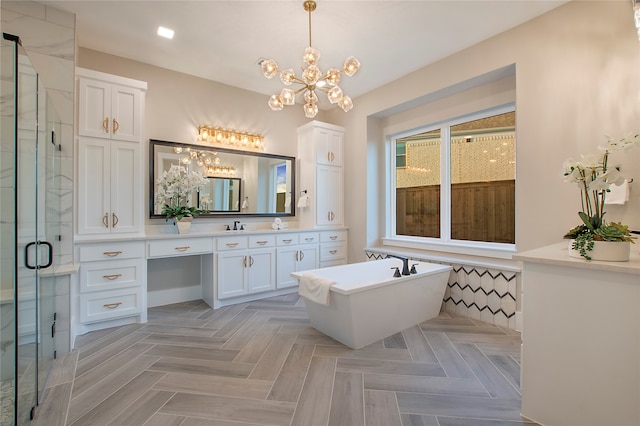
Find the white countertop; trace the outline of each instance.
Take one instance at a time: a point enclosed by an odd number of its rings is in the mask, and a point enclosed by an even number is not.
[[[202,225],[193,223],[189,233],[183,234],[179,234],[175,226],[171,225],[161,226],[147,226],[144,234],[117,234],[106,236],[75,236],[75,244],[105,243],[110,242],[135,241],[158,240],[170,239],[193,238],[206,238],[236,236],[241,235],[282,234],[291,233],[320,232],[348,230],[348,227],[340,227],[323,229],[313,228],[301,228],[289,227],[277,230],[267,228],[251,229],[236,231],[215,230],[205,224]]]
[[[524,262],[546,264],[594,270],[616,272],[636,275],[640,275],[640,243],[631,244],[631,252],[629,261],[623,262],[596,261],[579,258],[570,257],[568,253],[568,240],[562,242],[516,254],[513,258]]]

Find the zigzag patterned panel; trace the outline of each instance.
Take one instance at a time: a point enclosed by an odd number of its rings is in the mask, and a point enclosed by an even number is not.
[[[517,302],[516,280],[517,272],[481,268],[474,266],[447,263],[438,261],[434,263],[448,264],[453,267],[448,282],[443,301],[444,310],[463,316],[481,320],[492,324],[515,329],[515,317]],[[377,260],[385,258],[387,253],[366,250],[367,260]],[[433,262],[433,260],[413,257],[412,260]]]

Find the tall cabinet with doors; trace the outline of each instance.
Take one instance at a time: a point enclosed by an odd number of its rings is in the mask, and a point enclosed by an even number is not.
[[[344,129],[341,127],[317,121],[313,121],[298,128],[298,152],[300,164],[300,182],[302,191],[307,191],[306,195],[310,198],[310,206],[299,208],[300,226],[304,228],[325,228],[340,227],[344,225],[343,214],[343,151]]]
[[[343,171],[344,163],[343,158],[344,128],[317,121],[313,121],[298,128],[298,151],[300,167],[300,188],[302,196],[307,196],[309,200],[309,205],[302,204],[298,209],[299,220],[301,228],[312,228],[331,231],[320,233],[319,258],[319,267],[333,266],[347,263],[347,231],[344,227],[344,182]]]
[[[76,256],[80,262],[79,307],[79,333],[130,321],[132,317],[145,318],[144,301],[146,294],[146,268],[144,234],[143,176],[144,171],[143,150],[143,135],[146,82],[79,68],[75,70],[77,79],[76,180]]]

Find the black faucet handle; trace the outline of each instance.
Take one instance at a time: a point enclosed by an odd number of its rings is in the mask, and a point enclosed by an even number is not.
[[[410,271],[410,274],[417,274],[417,272],[416,268],[417,264],[412,264]]]
[[[392,267],[389,269],[395,269],[395,271],[393,277],[401,277],[400,270],[399,272],[399,267]]]

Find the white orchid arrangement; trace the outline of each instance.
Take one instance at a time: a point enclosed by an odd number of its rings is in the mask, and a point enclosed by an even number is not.
[[[604,222],[606,196],[610,189],[611,185],[621,185],[626,179],[617,168],[608,166],[609,154],[614,151],[626,150],[636,146],[640,146],[640,134],[626,136],[616,140],[608,138],[606,145],[598,148],[604,152],[598,155],[581,155],[581,161],[576,161],[570,158],[564,162],[564,182],[577,184],[580,191],[582,209],[578,214],[583,223],[568,232],[565,237],[575,240],[572,248],[579,251],[584,258],[590,259],[589,253],[592,249],[594,241],[633,241],[627,226],[616,222]]]
[[[169,170],[165,170],[162,175],[156,182],[157,186],[156,191],[156,199],[155,201],[157,205],[164,205],[162,209],[161,214],[165,216],[165,221],[173,218],[179,220],[185,217],[196,217],[205,211],[189,205],[189,196],[195,192],[199,191],[208,184],[207,178],[198,172],[194,171],[188,173],[183,166],[172,164]]]

